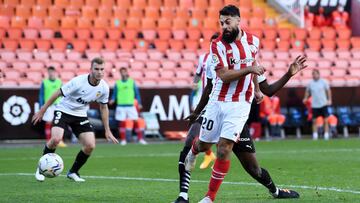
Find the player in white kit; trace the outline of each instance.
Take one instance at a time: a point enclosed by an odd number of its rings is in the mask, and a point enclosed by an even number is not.
[[[109,95],[109,87],[105,81],[103,80],[105,63],[102,58],[94,58],[91,62],[90,74],[86,74],[75,77],[55,92],[40,110],[40,111],[35,114],[32,119],[33,124],[39,123],[47,109],[59,96],[64,96],[57,106],[54,113],[53,126],[51,130],[51,138],[46,144],[44,148],[43,154],[54,153],[58,144],[62,140],[64,133],[64,129],[70,126],[82,145],[82,148],[77,155],[73,165],[69,171],[67,177],[77,182],[84,182],[85,180],[81,178],[78,172],[88,159],[95,147],[95,135],[92,127],[87,117],[87,112],[90,102],[95,102],[99,103],[101,116],[104,126],[106,139],[114,143],[118,143],[117,139],[113,136],[109,126],[109,111],[107,106]],[[44,181],[45,177],[39,173],[38,167],[35,174],[35,178],[39,181]]]
[[[218,190],[222,182],[230,167],[230,155],[235,143],[249,142],[250,138],[241,136],[245,124],[248,118],[254,94],[253,74],[248,74],[245,76],[240,76],[236,73],[241,70],[250,72],[249,67],[257,63],[255,60],[260,44],[259,39],[251,34],[239,29],[240,19],[240,14],[239,10],[236,6],[230,5],[225,7],[219,12],[221,27],[223,31],[221,36],[216,40],[211,43],[211,53],[212,61],[211,66],[216,72],[216,78],[203,119],[199,140],[192,147],[185,160],[185,169],[190,170],[194,167],[196,155],[210,148],[213,143],[218,143],[217,158],[214,165],[208,191],[205,197],[201,202],[210,202],[214,201]],[[304,62],[306,61],[305,57],[298,57],[290,66],[288,72],[280,79],[270,86],[265,82],[266,78],[261,73],[255,74],[258,75],[257,81],[260,86],[260,90],[266,94],[271,95],[285,85],[290,78],[305,67]],[[284,191],[289,194],[285,198],[296,198],[300,196],[293,191]],[[279,197],[279,189],[274,187],[272,193],[275,197]],[[243,146],[252,148],[251,144]]]

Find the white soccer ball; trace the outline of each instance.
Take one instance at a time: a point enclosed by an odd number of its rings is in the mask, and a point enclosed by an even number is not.
[[[38,164],[40,173],[46,177],[51,178],[58,176],[63,171],[64,167],[63,161],[61,157],[58,155],[54,153],[50,153],[43,155],[40,159]]]

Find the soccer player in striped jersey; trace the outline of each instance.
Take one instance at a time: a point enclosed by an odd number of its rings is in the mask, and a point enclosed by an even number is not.
[[[233,150],[249,174],[269,189],[270,193],[276,198],[298,198],[300,194],[291,190],[280,189],[276,187],[267,171],[259,166],[256,159],[253,143],[248,133],[244,135],[243,131],[250,111],[251,104],[254,94],[253,74],[250,70],[252,65],[257,62],[255,60],[259,47],[259,39],[251,34],[239,29],[240,19],[240,11],[236,6],[230,5],[225,7],[219,12],[222,31],[222,35],[211,43],[211,67],[216,73],[216,78],[209,99],[203,119],[199,140],[194,143],[185,160],[185,170],[190,170],[194,168],[196,156],[199,152],[203,152],[210,148],[213,143],[218,143],[217,155],[210,180],[208,192],[200,202],[213,202],[220,186],[230,167],[230,154]],[[258,74],[257,81],[262,92],[268,96],[270,96],[283,87],[289,79],[301,70],[307,67],[305,64],[306,58],[300,55],[291,63],[287,72],[277,81],[270,85],[266,82],[266,78],[262,74]],[[249,73],[245,76],[239,75],[240,70]],[[240,143],[235,146],[234,143]]]

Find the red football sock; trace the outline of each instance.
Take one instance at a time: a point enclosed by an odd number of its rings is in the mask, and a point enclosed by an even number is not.
[[[122,140],[126,140],[126,134],[125,123],[124,121],[120,121],[119,124],[118,128],[121,141]]]
[[[45,125],[45,135],[46,141],[50,140],[51,138],[51,130],[52,124],[50,122],[46,122]]]
[[[205,154],[209,156],[210,154],[211,156],[212,150],[210,149],[206,151]]]
[[[143,129],[139,128],[136,128],[135,130],[137,134],[138,140],[144,139],[143,138]]]
[[[229,169],[230,165],[230,160],[222,160],[216,159],[212,172],[212,174],[209,185],[208,191],[206,195],[210,197],[212,201],[214,201],[218,190],[219,190],[221,184]]]

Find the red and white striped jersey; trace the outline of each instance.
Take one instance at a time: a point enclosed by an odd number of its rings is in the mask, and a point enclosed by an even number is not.
[[[209,55],[209,53],[206,53],[199,56],[199,58],[198,65],[196,71],[196,75],[200,76],[201,78],[201,89],[199,89],[199,93],[197,94],[201,95],[204,89],[207,84],[206,72],[208,64],[210,63],[210,58],[212,57],[208,57]]]
[[[242,35],[240,40],[236,40],[230,44],[223,41],[221,36],[212,42],[210,48],[211,60],[209,69],[210,68],[215,71],[220,69],[226,67],[231,70],[231,69],[238,70],[254,64],[256,56],[258,52],[259,48],[259,39],[255,36],[251,34],[241,30]],[[210,100],[215,101],[238,102],[245,101],[252,102],[254,95],[254,85],[252,79],[254,74],[249,74],[236,81],[228,83],[224,83],[217,75],[213,82],[214,84],[212,92],[210,96]],[[258,76],[258,83],[262,82],[266,79],[264,75],[260,75],[262,76]]]

